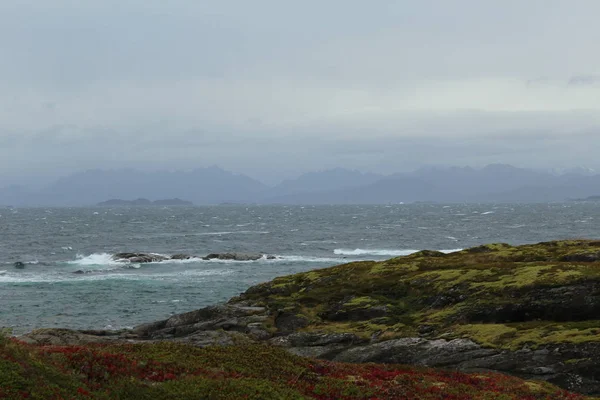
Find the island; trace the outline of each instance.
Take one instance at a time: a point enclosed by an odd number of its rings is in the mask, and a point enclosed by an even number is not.
[[[571,199],[571,201],[582,202],[600,202],[600,195],[593,195],[595,196],[591,196],[584,198]]]
[[[139,199],[131,200],[113,199],[98,203],[97,206],[103,207],[126,206],[193,206],[193,203],[188,201],[182,200],[178,198],[170,199],[164,199],[152,201],[144,198],[137,198]]]
[[[120,331],[89,331],[61,329],[39,329],[19,337],[0,339],[0,379],[6,399],[28,390],[43,398],[45,392],[64,398],[174,399],[178,398],[327,399],[441,399],[501,398],[506,399],[583,399],[600,394],[600,240],[564,240],[517,246],[501,243],[483,245],[447,254],[428,250],[383,261],[361,261],[281,277],[252,287],[226,302]]]

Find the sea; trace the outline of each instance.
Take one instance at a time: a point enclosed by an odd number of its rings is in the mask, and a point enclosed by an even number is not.
[[[600,204],[571,202],[546,204],[406,204],[359,206],[242,206],[232,205],[188,207],[42,208],[0,208],[0,326],[18,335],[41,327],[61,327],[77,329],[123,329],[225,301],[254,285],[281,276],[358,260],[381,260],[409,254],[424,248],[450,252],[490,242],[505,242],[513,245],[568,238],[600,238]],[[138,264],[114,260],[113,255],[120,252],[144,252],[168,255],[183,253],[198,256],[189,260]],[[274,256],[278,258],[243,262],[211,260],[205,262],[201,257],[214,252],[250,252]],[[15,262],[24,262],[24,269],[15,268]]]

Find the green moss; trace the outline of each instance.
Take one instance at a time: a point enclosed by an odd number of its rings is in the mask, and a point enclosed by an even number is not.
[[[597,327],[600,326],[600,321],[588,321],[584,323],[572,323],[564,324],[538,321],[524,324],[468,324],[455,327],[455,332],[461,337],[470,338],[485,346],[504,348],[515,350],[526,346],[534,348],[547,344],[566,343],[600,342],[600,335]],[[595,327],[587,327],[587,325],[595,325]]]
[[[361,296],[359,297],[355,297],[345,303],[344,304],[345,307],[350,307],[354,308],[357,307],[362,308],[374,306],[380,303],[376,300],[370,297],[366,296]]]
[[[572,365],[577,364],[584,362],[587,362],[593,360],[590,358],[581,358],[577,359],[569,359],[564,362],[566,364]]]
[[[254,301],[273,309],[295,310],[308,317],[311,323],[307,329],[339,331],[345,329],[367,337],[378,331],[410,335],[418,334],[420,325],[432,325],[436,336],[445,337],[456,335],[470,336],[486,345],[515,348],[533,343],[598,341],[594,328],[564,327],[575,322],[579,323],[596,314],[590,308],[589,317],[580,313],[581,306],[573,303],[573,313],[564,308],[575,296],[591,296],[587,303],[595,304],[589,288],[600,282],[600,261],[593,261],[600,251],[600,241],[569,240],[517,246],[499,243],[486,245],[449,254],[425,251],[380,262],[356,262],[280,278],[250,289],[241,299]],[[369,312],[348,314],[354,321],[345,321],[339,311],[367,310],[375,306],[385,306],[385,315],[370,316]],[[574,259],[582,260],[581,254],[591,255],[587,261],[574,261],[573,255],[580,255]],[[571,288],[565,291],[551,291],[567,285]],[[404,327],[399,333],[394,327],[399,324]],[[493,331],[492,326],[501,327],[500,331]]]

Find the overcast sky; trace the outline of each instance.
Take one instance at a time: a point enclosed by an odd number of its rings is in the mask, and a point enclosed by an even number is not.
[[[46,178],[88,168],[194,168],[214,164],[270,182],[305,171],[340,166],[378,172],[394,172],[431,164],[480,166],[499,161],[527,167],[565,167],[583,165],[600,169],[600,51],[600,0],[421,0],[325,1],[237,0],[1,0],[0,9],[0,184],[30,176]]]

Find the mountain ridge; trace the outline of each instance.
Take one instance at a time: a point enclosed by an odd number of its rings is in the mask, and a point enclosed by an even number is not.
[[[450,203],[523,203],[560,202],[597,195],[600,190],[600,175],[584,169],[566,170],[563,174],[525,169],[506,164],[491,164],[482,168],[464,167],[424,167],[411,172],[385,175],[340,168],[309,172],[270,186],[246,175],[234,173],[215,166],[185,171],[165,171],[145,172],[132,169],[104,170],[87,170],[64,177],[40,190],[34,191],[21,186],[13,186],[0,189],[0,205],[25,206],[91,206],[108,199],[163,198],[184,198],[198,205],[221,204],[389,204],[423,202]]]

